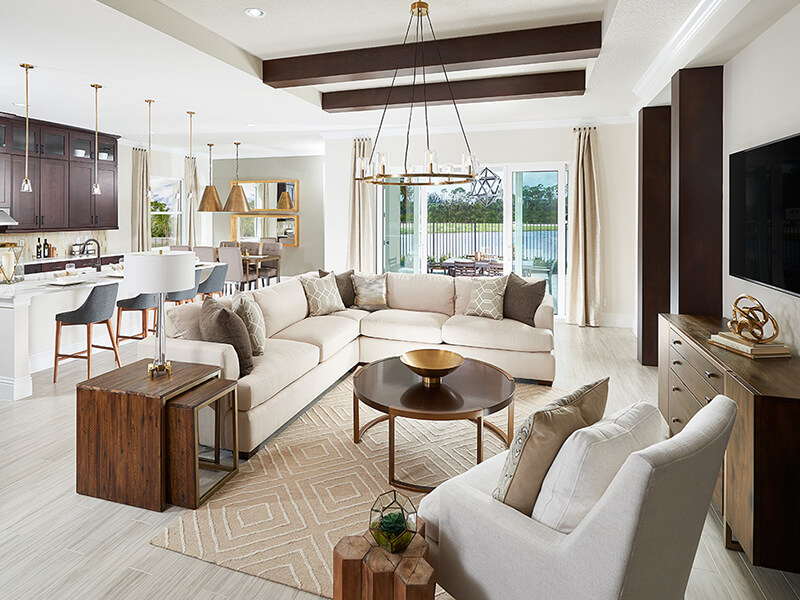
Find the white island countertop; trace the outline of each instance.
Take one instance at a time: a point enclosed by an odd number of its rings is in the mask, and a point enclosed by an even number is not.
[[[28,303],[32,297],[62,293],[73,290],[90,288],[102,284],[107,284],[122,281],[121,271],[112,270],[111,266],[105,266],[101,272],[97,272],[94,268],[77,269],[73,272],[78,275],[68,277],[72,281],[77,276],[80,282],[72,285],[52,285],[56,282],[62,282],[66,280],[65,271],[59,271],[26,275],[24,281],[8,285],[0,285],[0,303],[7,304]]]

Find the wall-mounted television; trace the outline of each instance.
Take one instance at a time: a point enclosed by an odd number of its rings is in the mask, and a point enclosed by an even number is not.
[[[798,135],[730,155],[730,272],[732,276],[800,295],[800,135]]]

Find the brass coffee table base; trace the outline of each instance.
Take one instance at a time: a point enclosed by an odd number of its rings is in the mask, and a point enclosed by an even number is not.
[[[395,473],[395,421],[398,416],[422,420],[434,420],[438,421],[459,420],[469,420],[477,424],[477,464],[483,463],[483,439],[484,427],[493,433],[509,448],[514,435],[514,403],[513,398],[506,409],[508,413],[508,433],[503,432],[500,428],[484,419],[483,411],[476,411],[469,415],[462,414],[451,417],[445,415],[422,417],[418,415],[411,416],[393,408],[389,408],[389,414],[377,417],[360,427],[360,401],[354,392],[353,399],[353,442],[358,444],[366,432],[374,426],[385,421],[389,420],[389,459],[388,480],[391,485],[409,491],[423,493],[428,493],[434,490],[437,486],[427,486],[403,481],[396,478]]]

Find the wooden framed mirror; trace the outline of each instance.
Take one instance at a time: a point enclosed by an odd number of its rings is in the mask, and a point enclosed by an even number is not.
[[[231,182],[231,188],[238,183],[243,189],[252,211],[265,212],[299,212],[299,180],[243,180]]]
[[[258,242],[265,238],[280,242],[286,247],[299,247],[299,215],[266,214],[262,211],[259,215],[254,212],[247,213],[239,213],[230,215],[230,239],[236,241],[253,241]]]

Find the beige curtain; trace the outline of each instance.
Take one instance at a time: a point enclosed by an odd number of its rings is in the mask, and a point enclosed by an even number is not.
[[[186,187],[186,192],[187,204],[186,208],[187,228],[187,243],[192,249],[197,243],[197,222],[196,218],[197,212],[199,188],[197,169],[197,162],[195,157],[185,157],[184,180]]]
[[[601,296],[600,265],[601,255],[600,238],[601,234],[600,215],[600,201],[597,180],[597,133],[595,128],[579,128],[574,130],[575,136],[575,144],[569,185],[568,230],[569,242],[567,284],[567,301],[566,319],[568,323],[584,326],[595,326],[599,324],[599,309]]]
[[[132,250],[136,252],[149,251],[151,247],[150,207],[147,196],[149,177],[147,150],[134,148],[132,152],[132,225]]]
[[[372,140],[368,138],[358,138],[354,140],[351,165],[350,210],[350,221],[348,245],[348,258],[347,267],[361,273],[377,273],[376,258],[376,185],[355,180],[357,169],[358,160],[363,157],[368,160],[372,149]]]

